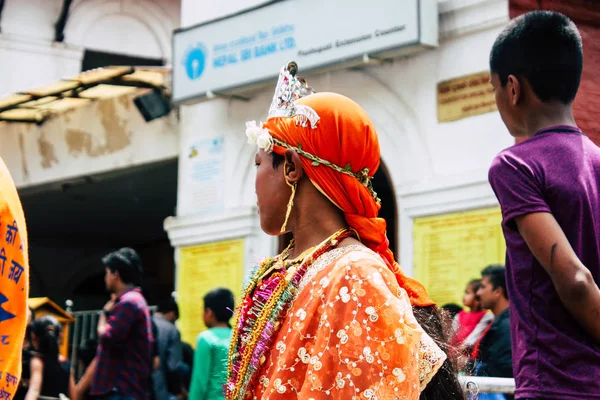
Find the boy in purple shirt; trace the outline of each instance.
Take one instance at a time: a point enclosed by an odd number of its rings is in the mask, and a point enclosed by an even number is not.
[[[510,299],[511,335],[517,399],[600,399],[600,232],[600,150],[577,128],[572,112],[572,104],[579,86],[583,61],[581,38],[573,22],[559,13],[536,11],[514,19],[498,37],[491,51],[490,64],[497,106],[504,122],[513,137],[529,139],[503,151],[495,158],[489,172],[489,180],[501,205],[507,250],[507,286]]]

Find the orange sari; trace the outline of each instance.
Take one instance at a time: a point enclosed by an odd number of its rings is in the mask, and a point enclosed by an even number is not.
[[[420,394],[447,357],[422,329],[413,316],[411,303],[406,291],[399,286],[394,275],[380,256],[360,244],[333,249],[319,257],[306,273],[300,285],[299,292],[281,326],[274,344],[259,373],[259,380],[247,398],[262,399],[418,399]]]

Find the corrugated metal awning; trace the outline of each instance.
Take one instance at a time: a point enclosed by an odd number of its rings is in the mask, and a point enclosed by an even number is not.
[[[157,89],[163,92],[167,91],[165,78],[170,72],[167,68],[116,66],[86,71],[75,77],[54,82],[40,87],[13,94],[0,99],[0,121],[30,123],[40,124],[56,115],[87,105],[91,102],[101,99],[124,96],[138,91],[145,92],[144,88],[150,88]]]

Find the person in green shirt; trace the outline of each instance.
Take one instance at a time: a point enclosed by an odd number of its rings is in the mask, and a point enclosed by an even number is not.
[[[204,296],[204,323],[209,328],[198,336],[196,349],[194,357],[194,363],[189,398],[191,400],[224,400],[224,387],[227,377],[228,355],[232,331],[229,321],[232,317],[234,306],[234,296],[230,290],[223,288],[216,288]]]

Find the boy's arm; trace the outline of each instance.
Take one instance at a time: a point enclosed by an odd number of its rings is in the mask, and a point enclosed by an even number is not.
[[[76,385],[75,388],[76,395],[78,399],[83,399],[91,387],[94,377],[96,370],[96,366],[97,362],[95,357],[85,371],[83,376]]]
[[[98,333],[99,341],[104,344],[108,344],[114,346],[121,346],[126,344],[132,321],[135,319],[137,309],[131,302],[119,302],[113,306],[108,317],[103,317],[101,314],[98,325]]]
[[[564,233],[552,214],[544,212],[523,215],[515,218],[518,229],[533,254],[549,274],[563,304],[574,318],[595,341],[600,345],[600,290],[588,269],[578,258],[567,239]]]

